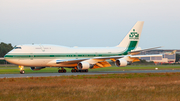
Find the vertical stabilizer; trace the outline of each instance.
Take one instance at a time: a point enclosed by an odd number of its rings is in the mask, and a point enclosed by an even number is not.
[[[142,30],[144,22],[145,21],[138,21],[129,32],[121,42],[118,46],[117,44],[117,47],[122,47],[131,48],[131,50],[132,50],[137,47],[139,42]]]

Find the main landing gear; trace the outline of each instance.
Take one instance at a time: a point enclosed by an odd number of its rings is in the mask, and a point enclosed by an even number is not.
[[[66,73],[66,68],[65,70],[62,66],[61,69],[57,68],[59,69],[58,72],[59,73]]]
[[[24,74],[25,73],[24,68],[24,66],[19,66],[20,70],[20,74]]]
[[[72,73],[81,72],[83,73],[88,72],[88,69],[84,70],[79,70],[76,68],[75,68],[71,70]],[[59,73],[66,73],[66,69],[65,69],[62,67],[57,68],[59,69],[58,72]]]
[[[80,70],[72,69],[71,71],[72,73],[79,72],[88,72],[88,69],[84,70]]]

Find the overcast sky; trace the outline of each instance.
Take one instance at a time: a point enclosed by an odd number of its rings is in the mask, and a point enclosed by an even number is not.
[[[180,49],[180,1],[178,0],[0,0],[0,42],[11,43],[14,45],[23,44],[29,44],[33,43],[38,44],[54,44],[66,46],[100,47],[109,46],[114,46],[118,45],[125,36],[137,21],[145,21],[139,45],[142,48],[148,48],[158,46],[164,46],[164,49]]]

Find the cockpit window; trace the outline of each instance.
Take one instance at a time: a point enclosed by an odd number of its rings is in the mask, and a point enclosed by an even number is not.
[[[21,47],[16,47],[13,49],[21,49]]]

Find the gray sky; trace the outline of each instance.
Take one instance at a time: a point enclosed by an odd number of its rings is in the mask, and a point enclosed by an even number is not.
[[[180,28],[180,0],[0,0],[0,42],[11,43],[14,45],[23,44],[29,44],[33,43],[40,44],[54,44],[68,46],[98,47],[103,46],[114,46],[118,45],[125,36],[137,21],[145,21],[139,45],[142,48],[147,48],[157,46],[164,46],[165,49],[180,49],[180,36],[179,32]]]

